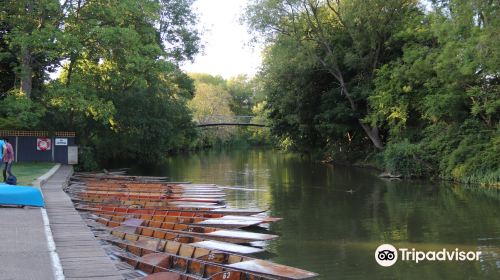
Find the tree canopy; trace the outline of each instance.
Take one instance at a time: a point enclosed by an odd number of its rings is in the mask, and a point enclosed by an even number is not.
[[[179,69],[179,63],[192,59],[200,49],[200,35],[195,26],[197,19],[191,7],[193,0],[104,0],[94,1],[74,0],[61,2],[56,0],[32,1],[28,0],[14,1],[4,0],[1,6],[0,71],[9,78],[2,81],[2,107],[0,114],[2,128],[64,130],[77,131],[82,150],[88,152],[82,157],[90,167],[95,166],[95,161],[103,162],[113,159],[134,159],[140,161],[155,161],[164,157],[168,151],[187,145],[195,135],[187,103],[194,95],[194,85],[191,79]],[[49,75],[57,70],[61,73],[57,79],[51,79]]]
[[[466,181],[499,182],[500,163],[495,155],[499,149],[499,46],[498,4],[494,1],[465,1],[453,0],[433,1],[430,8],[412,0],[253,0],[247,8],[245,18],[257,38],[264,40],[267,46],[260,78],[266,96],[272,131],[284,145],[301,151],[321,154],[339,161],[366,161],[367,156],[390,171],[409,176],[434,175]]]

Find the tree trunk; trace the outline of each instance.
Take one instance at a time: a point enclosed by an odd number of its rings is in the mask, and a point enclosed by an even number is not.
[[[29,98],[31,97],[32,89],[32,81],[33,71],[31,63],[32,61],[31,53],[27,48],[23,48],[23,52],[21,64],[21,92],[23,92]]]
[[[363,123],[361,119],[358,119],[358,121],[361,126],[375,147],[379,149],[383,149],[383,144],[380,138],[379,131],[378,127],[372,127],[364,123]],[[339,70],[337,72],[339,77],[341,78],[337,80],[340,82],[341,90],[342,88],[342,93],[345,95],[349,102],[351,108],[354,112],[357,111],[357,107],[355,102],[353,98],[351,96],[343,79],[342,75]]]
[[[381,149],[385,148],[384,147],[382,142],[380,138],[379,131],[378,127],[372,127],[364,123],[363,124],[361,120],[358,120],[361,126],[365,132],[376,148]]]
[[[66,86],[70,86],[69,85],[71,82],[72,75],[73,69],[76,59],[75,55],[71,55],[70,62],[68,68],[68,73],[67,77]]]

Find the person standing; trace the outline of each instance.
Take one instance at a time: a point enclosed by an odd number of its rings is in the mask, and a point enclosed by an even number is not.
[[[13,148],[11,144],[10,143],[8,138],[4,138],[3,141],[4,142],[3,149],[3,156],[2,160],[4,164],[3,174],[4,182],[6,182],[8,177],[7,178],[7,173],[9,176],[14,176],[11,171],[13,162],[14,162],[15,157]]]

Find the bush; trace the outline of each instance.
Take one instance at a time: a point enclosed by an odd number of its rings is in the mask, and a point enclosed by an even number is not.
[[[99,164],[97,162],[95,158],[95,151],[93,148],[89,147],[80,146],[79,149],[79,163],[76,167],[77,172],[78,171],[93,171],[98,169],[99,168]]]
[[[402,141],[394,143],[389,143],[383,153],[384,165],[387,171],[407,177],[420,177],[429,173],[429,168],[424,161],[419,145],[410,143],[407,139]]]
[[[487,185],[498,185],[500,181],[500,157],[498,156],[500,153],[500,136],[496,136],[486,143],[481,137],[469,137],[462,140],[459,146],[450,156],[449,163],[447,167],[449,174],[451,174],[452,179],[468,183],[479,183]],[[460,157],[460,161],[456,160]]]
[[[478,183],[486,185],[498,185],[500,181],[500,145],[499,129],[493,129],[485,127],[482,123],[474,120],[469,120],[459,125],[448,126],[442,125],[434,125],[425,130],[425,136],[419,144],[420,152],[425,155],[424,160],[432,165],[435,169],[434,173],[438,174],[441,178],[445,179],[458,181],[466,183]]]

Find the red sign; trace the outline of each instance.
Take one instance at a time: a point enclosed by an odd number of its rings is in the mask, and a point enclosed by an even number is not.
[[[40,151],[46,151],[51,149],[51,139],[49,138],[37,138],[37,150]]]

